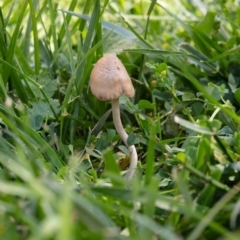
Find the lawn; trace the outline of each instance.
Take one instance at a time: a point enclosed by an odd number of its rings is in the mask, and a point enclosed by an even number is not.
[[[189,1],[185,0],[153,1],[121,0],[117,1],[83,0],[56,1],[50,0],[6,0],[0,2],[0,240],[26,240],[131,239],[198,240],[238,240],[240,235],[240,132],[240,14],[239,1],[224,0]],[[135,90],[120,96],[118,101],[101,101],[96,98],[92,83],[92,70],[97,68],[97,61],[108,54],[116,55],[126,69]],[[115,115],[119,110],[111,110],[115,103],[119,107],[124,133],[119,130]],[[133,151],[138,156],[137,167],[133,163]],[[107,94],[114,88],[107,84]],[[100,76],[109,71],[104,69]],[[117,61],[117,68],[122,65]],[[104,64],[109,67],[112,63]]]

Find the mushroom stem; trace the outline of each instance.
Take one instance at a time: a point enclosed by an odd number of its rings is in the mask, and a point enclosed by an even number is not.
[[[131,179],[133,177],[137,164],[138,158],[135,146],[134,145],[128,146],[127,142],[128,136],[128,135],[123,127],[120,116],[120,112],[119,101],[118,99],[115,99],[111,101],[112,107],[112,111],[113,121],[117,132],[120,136],[126,146],[127,146],[130,153],[130,164],[128,172],[126,173],[126,177],[127,179]]]

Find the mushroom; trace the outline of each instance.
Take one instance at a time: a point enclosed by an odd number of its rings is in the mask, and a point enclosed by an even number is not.
[[[130,166],[125,178],[130,179],[133,177],[137,164],[138,158],[135,146],[134,145],[128,146],[127,141],[128,135],[123,127],[120,116],[119,98],[123,93],[128,97],[133,97],[135,93],[131,80],[124,66],[120,60],[116,56],[112,55],[106,55],[99,59],[93,68],[90,77],[90,87],[92,92],[95,97],[102,101],[111,101],[113,121],[117,132],[120,136],[126,146],[127,146],[130,153]]]

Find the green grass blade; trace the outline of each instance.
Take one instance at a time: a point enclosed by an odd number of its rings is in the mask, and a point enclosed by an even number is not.
[[[71,68],[71,72],[74,73],[75,71],[74,56],[74,54],[72,48],[71,38],[70,33],[68,29],[67,20],[66,18],[69,16],[71,15],[68,15],[65,17],[64,13],[62,12],[64,20],[65,32],[64,30],[66,37],[66,39],[68,48],[70,63]]]
[[[194,240],[199,239],[203,231],[214,218],[216,215],[220,213],[222,208],[237,194],[239,193],[240,189],[240,185],[238,182],[238,184],[224,195],[208,212],[201,220],[196,227],[192,232],[187,238],[187,240]],[[232,235],[230,239],[235,240],[239,239],[233,235]]]
[[[122,176],[120,174],[120,169],[116,161],[113,153],[112,150],[106,150],[103,155],[104,157],[106,169],[106,173],[108,177],[109,176],[114,187],[115,186],[124,186],[123,182],[121,178],[118,177]]]
[[[15,47],[17,43],[18,36],[20,31],[20,29],[24,16],[28,4],[28,0],[26,0],[21,6],[21,11],[20,9],[18,20],[12,36],[10,42],[8,49],[7,55],[6,58],[6,62],[9,62],[7,63],[12,64],[13,60]],[[8,65],[7,65],[4,66],[3,79],[4,83],[6,84],[10,75],[11,69]],[[19,85],[19,83],[16,84]]]
[[[221,54],[209,60],[205,61],[207,63],[215,62],[222,59],[227,57],[228,56],[235,54],[240,50],[240,45],[238,45],[233,48],[229,49]]]
[[[63,165],[58,155],[41,137],[26,124],[24,122],[14,115],[9,113],[9,111],[2,106],[0,106],[0,111],[1,109],[0,115],[2,119],[13,132],[16,132],[23,141],[26,141],[26,143],[29,147],[33,147],[33,150],[37,148],[39,152],[39,153],[46,154],[46,159],[53,164],[56,168],[60,169]],[[22,128],[19,128],[19,129],[15,126],[18,126]],[[15,124],[12,123],[14,122]]]
[[[202,93],[209,102],[218,107],[225,113],[233,118],[236,122],[240,122],[240,117],[236,115],[234,111],[233,111],[229,108],[225,106],[220,104],[212,95],[207,92],[207,91],[200,83],[186,68],[179,60],[178,62],[179,66],[181,70],[182,70],[186,77],[190,82],[193,86],[195,86],[198,91]]]
[[[69,16],[68,14],[64,20],[64,22],[65,24],[61,27],[60,32],[58,36],[58,47],[60,47],[62,43],[63,39],[65,36],[66,30],[66,26],[68,26],[70,22],[71,18],[71,17],[70,13]],[[75,8],[77,4],[78,0],[72,0],[70,5],[68,11],[71,11],[72,12]],[[91,5],[89,4],[88,4],[89,6]]]
[[[135,36],[132,32],[127,29],[107,21],[103,20],[101,20],[102,26],[104,28],[108,29],[108,30],[113,32],[125,38],[132,39],[136,38],[135,37]],[[74,16],[78,17],[87,21],[90,21],[91,17],[85,14],[80,14],[70,11],[65,11],[67,10],[63,11]]]
[[[170,51],[163,50],[157,49],[151,49],[140,48],[136,49],[125,49],[122,51],[126,52],[135,53],[139,53],[151,56],[162,58],[161,55],[186,55],[188,54],[184,52]]]
[[[35,74],[38,75],[39,75],[40,67],[40,58],[39,45],[39,41],[37,25],[37,20],[35,14],[36,10],[36,6],[34,6],[34,4],[32,0],[29,0],[28,2],[30,7],[30,11],[32,22],[33,34],[34,46],[34,50],[35,68]]]
[[[57,61],[58,64],[58,56],[57,58],[58,50],[58,44],[57,40],[56,25],[54,23],[56,18],[57,10],[57,4],[54,4],[52,0],[48,0],[49,8],[51,23],[52,23],[51,26],[51,36],[53,40],[54,50],[54,54],[53,58]]]
[[[156,126],[154,123],[151,128],[151,132],[149,137],[147,153],[146,160],[146,167],[145,180],[145,184],[148,185],[150,183],[152,176],[154,172],[155,153],[155,149],[154,148],[155,144]]]

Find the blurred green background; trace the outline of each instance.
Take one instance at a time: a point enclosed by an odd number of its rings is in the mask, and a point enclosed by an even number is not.
[[[240,145],[239,123],[240,95],[240,41],[239,36],[240,14],[239,1],[228,0],[200,1],[124,1],[92,0],[88,1],[18,0],[0,1],[0,239],[6,240],[19,239],[39,240],[94,239],[202,239],[239,239],[240,219],[239,215],[240,179],[239,175]],[[116,132],[111,115],[109,102],[101,102],[94,97],[89,88],[89,78],[91,70],[98,59],[108,52],[117,55],[127,69],[136,91],[135,96],[131,99],[121,96],[120,101],[122,122],[129,136],[127,144],[136,146],[139,160],[134,179],[128,180],[123,177],[129,164],[129,151]]]

